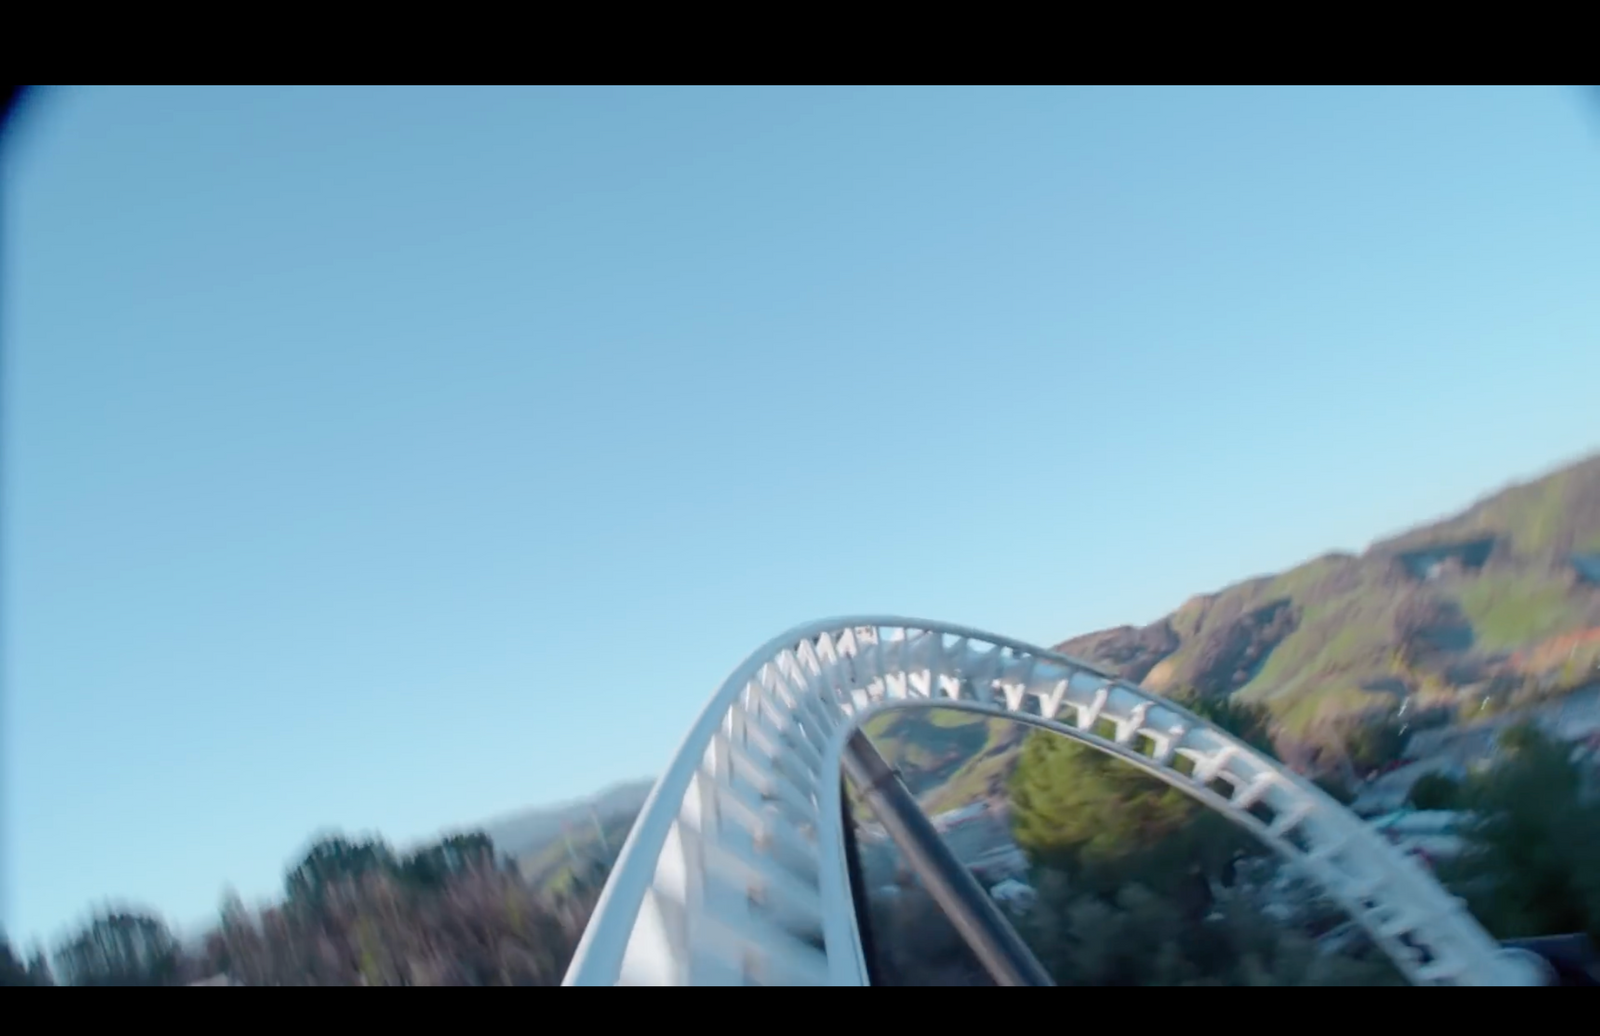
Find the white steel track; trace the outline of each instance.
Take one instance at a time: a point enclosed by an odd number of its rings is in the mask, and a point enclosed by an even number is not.
[[[711,698],[650,795],[617,861],[565,977],[565,985],[865,985],[868,981],[847,870],[840,786],[843,742],[858,724],[884,708],[943,706],[1010,717],[1083,741],[1127,760],[1201,800],[1257,835],[1339,901],[1417,985],[1528,985],[1538,981],[1526,962],[1504,952],[1433,878],[1319,789],[1174,703],[1066,656],[996,636],[936,622],[874,617],[822,621],[791,630],[750,656]]]

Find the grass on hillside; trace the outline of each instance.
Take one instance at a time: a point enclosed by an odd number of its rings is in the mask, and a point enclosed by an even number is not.
[[[1600,555],[1600,455],[1539,479],[1508,488],[1447,519],[1429,523],[1383,541],[1361,555],[1330,553],[1277,575],[1259,577],[1189,599],[1165,620],[1179,637],[1178,648],[1148,671],[1144,684],[1158,693],[1230,681],[1228,637],[1252,614],[1276,601],[1288,600],[1298,614],[1298,625],[1242,675],[1241,699],[1266,704],[1288,732],[1310,728],[1320,717],[1392,703],[1392,698],[1366,690],[1376,679],[1400,679],[1412,692],[1447,701],[1457,690],[1445,676],[1496,663],[1509,653],[1525,656],[1542,641],[1600,623],[1600,598],[1591,586],[1572,581],[1570,553]],[[1424,590],[1453,603],[1473,630],[1470,652],[1437,660],[1478,664],[1405,668],[1395,622],[1397,608],[1419,588],[1394,565],[1400,552],[1455,545],[1492,536],[1502,543],[1484,568],[1444,576]]]
[[[558,837],[536,852],[520,857],[517,862],[520,871],[529,883],[551,892],[566,891],[575,877],[566,839]],[[600,835],[587,820],[576,824],[571,832],[572,850],[581,861],[606,856],[614,858],[630,833],[634,818],[630,815],[602,820],[601,827],[604,832],[606,852],[602,850]]]
[[[891,734],[895,727],[910,719],[936,727],[950,729],[969,726],[987,721],[987,717],[977,713],[952,708],[920,707],[915,709],[891,710],[879,714],[871,718],[862,725],[862,729],[871,738],[885,737]]]
[[[1301,606],[1300,625],[1268,654],[1258,671],[1238,692],[1243,700],[1265,702],[1289,728],[1307,726],[1316,716],[1344,706],[1371,706],[1373,697],[1354,688],[1375,677],[1399,675],[1393,664],[1394,613],[1401,597],[1378,570],[1369,569],[1343,591],[1329,594],[1325,583],[1339,562],[1321,558],[1264,584],[1248,587],[1248,596],[1229,610],[1238,615],[1278,598],[1291,597]],[[1472,626],[1478,650],[1505,653],[1583,626],[1583,614],[1562,583],[1553,581],[1540,569],[1490,570],[1441,585],[1441,593],[1454,598]],[[1179,669],[1200,650],[1200,639],[1191,637],[1167,662]],[[1309,695],[1333,695],[1324,705],[1313,707],[1302,701]],[[1541,513],[1530,507],[1523,517],[1538,530]]]
[[[923,808],[931,815],[962,807],[987,795],[992,788],[1009,774],[1016,764],[1021,742],[995,750],[989,750],[964,765],[943,784],[924,799]]]
[[[1229,615],[1242,615],[1278,599],[1289,598],[1301,609],[1299,626],[1268,654],[1258,670],[1238,692],[1243,700],[1265,702],[1276,711],[1288,706],[1304,694],[1332,681],[1358,683],[1367,678],[1388,674],[1392,620],[1397,598],[1376,585],[1373,574],[1344,587],[1334,577],[1351,562],[1343,558],[1320,558],[1274,578],[1234,588],[1228,592],[1241,595],[1228,608]],[[1191,634],[1167,661],[1178,672],[1202,649],[1202,638]]]
[[[1533,572],[1486,573],[1461,584],[1456,592],[1457,601],[1471,623],[1478,646],[1487,651],[1510,651],[1551,636],[1577,629],[1581,624],[1581,614],[1574,609],[1565,588]]]
[[[1346,685],[1332,688],[1312,689],[1278,704],[1277,720],[1283,731],[1293,737],[1302,737],[1321,720],[1358,713],[1392,704],[1391,696]]]
[[[953,758],[965,758],[980,753],[988,740],[983,726],[989,720],[983,715],[952,709],[918,708],[890,711],[870,719],[863,728],[890,765],[905,770],[909,782],[916,784],[920,776],[941,770],[948,766]]]
[[[1396,540],[1411,548],[1491,534],[1509,539],[1515,554],[1525,557],[1547,554],[1555,549],[1564,533],[1588,524],[1581,507],[1585,492],[1592,491],[1600,457],[1592,459],[1532,482],[1511,487],[1475,505],[1457,517],[1434,523],[1401,536]],[[1600,529],[1593,529],[1589,535],[1600,534]]]
[[[1485,531],[1501,531],[1510,536],[1514,549],[1523,554],[1541,553],[1553,549],[1566,518],[1568,493],[1572,480],[1571,472],[1563,472],[1539,482],[1521,487],[1519,491],[1490,503],[1483,508],[1474,524]]]
[[[1006,771],[1006,760],[1000,757],[1015,739],[1019,726],[1015,721],[956,710],[933,708],[883,713],[862,726],[889,764],[911,771],[904,774],[915,792],[919,785],[932,784],[922,790],[924,808],[936,813],[970,801],[986,792],[991,778]],[[917,765],[919,761],[940,764],[931,769]],[[959,740],[947,735],[960,730]]]

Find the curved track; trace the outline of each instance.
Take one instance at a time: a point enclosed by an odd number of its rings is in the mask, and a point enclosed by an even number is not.
[[[1084,741],[1136,764],[1229,816],[1302,868],[1359,921],[1415,984],[1524,985],[1537,981],[1526,964],[1505,953],[1427,872],[1398,852],[1322,791],[1173,703],[1063,655],[984,633],[940,623],[890,618],[848,618],[810,624],[785,633],[748,658],[711,698],[646,802],[605,887],[565,978],[565,985],[868,985],[847,868],[840,788],[843,742],[858,724],[882,709],[939,705],[1011,717]]]

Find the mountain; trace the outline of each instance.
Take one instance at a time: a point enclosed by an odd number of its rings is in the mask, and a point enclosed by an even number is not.
[[[1234,696],[1268,706],[1288,736],[1307,736],[1352,714],[1383,710],[1413,696],[1420,707],[1453,710],[1487,699],[1566,689],[1594,679],[1600,656],[1600,454],[1523,484],[1510,486],[1455,515],[1374,544],[1359,555],[1332,552],[1281,574],[1259,577],[1193,599],[1152,625],[1103,630],[1064,641],[1055,650],[1111,669],[1160,693],[1186,688],[1205,696]]]
[[[1523,484],[1511,486],[1454,515],[1374,544],[1361,554],[1330,553],[1280,574],[1259,577],[1195,598],[1151,625],[1103,630],[1061,642],[1055,650],[1099,665],[1160,693],[1186,691],[1265,704],[1290,740],[1313,740],[1351,715],[1392,710],[1401,699],[1415,703],[1418,711],[1479,709],[1482,702],[1568,689],[1596,679],[1600,653],[1600,454]],[[951,714],[920,718],[893,714],[877,718],[868,730],[931,806],[988,793],[1015,749],[1015,727]],[[525,874],[542,885],[568,882],[574,854],[584,864],[614,856],[654,783],[644,780],[613,786],[586,800],[523,812],[483,825],[498,848],[520,860]]]
[[[892,765],[928,814],[933,815],[1003,793],[1006,778],[1012,769],[1028,728],[1009,719],[994,719],[953,709],[890,711],[869,719],[863,727],[880,753]]]
[[[653,778],[617,784],[587,798],[567,803],[531,809],[489,821],[481,826],[501,852],[523,860],[538,856],[560,842],[564,831],[570,828],[575,837],[592,829],[596,816],[603,827],[613,827],[618,819],[625,819],[629,827],[654,786]]]
[[[541,847],[517,857],[518,868],[524,879],[534,887],[548,893],[578,892],[583,884],[597,889],[616,860],[638,816],[639,808],[634,808],[602,817],[589,817],[572,827],[565,838],[555,837]]]

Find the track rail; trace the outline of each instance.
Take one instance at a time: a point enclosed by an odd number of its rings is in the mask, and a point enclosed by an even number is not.
[[[1350,911],[1414,984],[1529,985],[1539,981],[1524,961],[1504,952],[1431,876],[1316,787],[1176,704],[1067,656],[968,628],[911,619],[869,617],[828,620],[790,630],[751,655],[713,695],[650,795],[617,861],[565,977],[565,985],[869,985],[851,891],[839,789],[845,740],[862,722],[884,709],[939,706],[1013,718],[1094,745],[1187,792],[1254,833]]]

